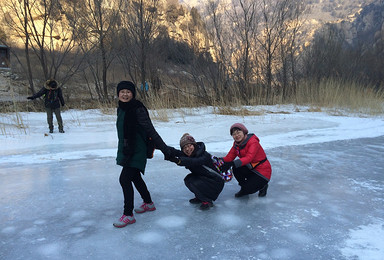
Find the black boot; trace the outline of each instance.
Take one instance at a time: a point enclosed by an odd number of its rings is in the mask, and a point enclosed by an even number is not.
[[[266,184],[263,188],[259,190],[258,196],[261,197],[265,197],[267,194],[268,184]]]
[[[197,198],[192,198],[194,199],[190,199],[189,202],[192,204],[199,204],[203,202],[201,200]]]
[[[235,194],[235,197],[238,198],[248,195],[248,193],[245,193],[241,188],[240,191]]]

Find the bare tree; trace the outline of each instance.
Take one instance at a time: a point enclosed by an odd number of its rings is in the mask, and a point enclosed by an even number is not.
[[[235,90],[234,85],[234,76],[238,70],[233,57],[238,51],[238,46],[234,28],[233,25],[228,17],[231,9],[231,7],[219,0],[210,0],[205,7],[206,10],[205,21],[210,39],[211,43],[210,47],[210,51],[217,66],[210,68],[213,86],[214,90],[219,98],[224,95],[228,100],[232,97]],[[218,70],[214,73],[213,73],[215,69]]]
[[[78,0],[71,3],[70,21],[70,25],[76,38],[76,40],[85,58],[94,83],[96,91],[100,99],[104,100],[108,100],[108,72],[111,64],[116,57],[116,53],[114,45],[114,39],[117,34],[117,28],[120,21],[120,17],[118,11],[119,6],[123,2],[120,0]]]
[[[306,78],[310,78],[317,81],[317,82],[324,78],[334,77],[339,75],[340,71],[340,62],[342,61],[343,51],[342,45],[343,45],[345,41],[343,33],[337,28],[333,25],[330,24],[325,26],[315,34],[313,42],[304,52],[305,57],[303,60],[303,68],[304,74]]]
[[[208,27],[207,29],[210,36],[210,40],[212,41],[211,50],[212,48],[214,58],[217,64],[217,78],[219,79],[212,81],[214,82],[213,86],[216,93],[218,93],[221,89],[227,89],[229,82],[229,70],[228,72],[230,57],[225,41],[226,36],[225,32],[224,9],[220,7],[218,0],[212,0],[207,3],[206,8],[207,16],[206,23]]]
[[[25,67],[16,54],[15,56],[21,66],[26,72],[30,88],[33,94],[35,92],[33,80],[33,75],[31,63],[29,42],[30,34],[28,28],[29,18],[28,16],[29,0],[25,0],[21,1],[12,0],[10,1],[4,2],[1,9],[7,26],[9,27],[9,31],[13,32],[15,37],[22,40],[24,45],[24,50],[26,61],[26,69]]]
[[[252,0],[237,0],[239,1],[233,1],[232,13],[227,12],[232,25],[232,29],[234,32],[234,42],[237,52],[232,52],[232,58],[236,64],[234,72],[234,75],[239,85],[240,91],[246,100],[249,95],[248,91],[250,82],[253,77],[253,68],[257,65],[253,64],[256,60],[255,47],[253,40],[257,30],[258,21],[256,11],[256,2]]]
[[[286,33],[281,45],[280,46],[280,51],[279,55],[280,63],[280,68],[277,73],[279,85],[281,86],[282,90],[282,96],[283,100],[287,100],[290,96],[295,96],[296,92],[297,78],[297,73],[296,71],[300,49],[300,43],[303,44],[303,38],[300,39],[300,31],[304,22],[303,17],[304,12],[305,14],[306,6],[303,0],[296,0],[294,1],[290,1],[289,5],[290,4],[287,22],[284,24]]]
[[[263,74],[264,84],[266,89],[265,98],[266,103],[268,104],[272,103],[273,98],[272,93],[272,89],[274,82],[274,74],[279,66],[278,61],[278,51],[282,43],[286,38],[287,33],[286,24],[289,20],[290,6],[290,0],[272,0],[274,1],[261,0],[260,4],[261,16],[261,30],[256,39],[257,40],[261,50],[260,54],[261,58],[258,60],[261,62]]]
[[[8,36],[7,38],[7,36],[5,32],[1,26],[0,29],[0,43],[2,44],[6,44]]]
[[[223,25],[222,14],[219,9],[219,0],[210,0],[205,5],[206,17],[205,21],[207,28],[207,30],[210,40],[212,43],[210,47],[211,52],[212,52],[217,65],[214,70],[211,70],[213,75],[212,78],[212,87],[216,97],[221,97],[218,94],[224,89],[228,88],[228,77],[227,62],[227,58],[225,54],[225,48],[223,42]]]
[[[65,11],[58,0],[49,1],[45,0],[40,1],[30,0],[16,1],[10,0],[5,7],[7,25],[12,29],[15,34],[16,42],[22,40],[24,44],[27,72],[30,87],[33,93],[35,93],[33,79],[36,77],[43,78],[43,81],[50,78],[59,78],[62,83],[66,82],[77,70],[81,62],[77,58],[74,39],[72,32],[68,30],[68,26],[67,21],[64,16]],[[40,66],[32,66],[32,58],[37,59]]]
[[[149,71],[148,56],[150,52],[150,47],[152,44],[156,34],[158,33],[158,19],[161,14],[160,4],[160,0],[134,0],[132,1],[128,1],[122,6],[121,11],[123,19],[123,26],[126,30],[124,34],[124,40],[126,48],[124,48],[125,54],[120,56],[122,61],[133,80],[140,83],[143,87],[146,85]],[[142,91],[145,99],[146,96],[145,91]]]

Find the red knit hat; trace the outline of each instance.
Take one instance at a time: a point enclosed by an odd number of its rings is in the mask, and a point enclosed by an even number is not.
[[[248,132],[248,130],[243,124],[239,123],[237,123],[233,124],[230,128],[230,135],[232,135],[233,131],[237,130],[241,130],[244,134],[245,136]]]

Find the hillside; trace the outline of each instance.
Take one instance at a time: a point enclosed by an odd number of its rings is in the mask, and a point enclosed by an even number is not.
[[[314,32],[326,23],[333,23],[338,25],[344,30],[347,41],[352,44],[361,43],[361,41],[367,41],[366,45],[369,46],[383,42],[383,11],[378,6],[384,7],[382,1],[378,0],[368,0],[363,3],[356,0],[304,0],[308,5],[308,13],[302,18],[306,20],[303,34],[307,36],[307,42],[309,42]],[[164,7],[161,25],[170,37],[178,41],[187,43],[195,49],[203,50],[209,45],[202,14],[204,13],[203,4],[207,1],[199,0],[161,0]],[[23,100],[27,92],[28,84],[6,71],[0,72],[0,88],[1,100],[12,100],[19,95]],[[1,3],[6,0],[0,0]],[[12,86],[18,86],[14,89]]]
[[[328,22],[335,22],[341,19],[344,20],[353,19],[354,15],[360,11],[361,11],[363,5],[367,5],[375,1],[371,0],[364,1],[364,3],[360,0],[304,0],[307,5],[309,10],[308,19],[314,21],[314,24],[320,23],[320,24]],[[190,8],[195,7],[201,10],[206,2],[205,0],[180,0],[179,2],[184,5]],[[222,0],[224,1],[230,2],[230,0]]]
[[[303,30],[308,33],[305,34],[310,38],[306,41],[310,40],[315,31],[320,28],[326,23],[338,23],[345,22],[352,23],[359,17],[360,13],[363,9],[363,7],[378,1],[374,0],[368,0],[363,2],[360,0],[303,0],[307,5],[307,13],[302,17],[305,21]],[[204,4],[207,2],[203,0],[180,0],[179,2],[189,8],[196,7],[200,12],[204,12]],[[223,0],[223,2],[227,1],[229,3],[232,1],[228,0]]]

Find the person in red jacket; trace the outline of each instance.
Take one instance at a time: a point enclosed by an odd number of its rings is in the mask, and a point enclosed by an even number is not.
[[[270,180],[272,171],[270,162],[269,162],[263,149],[259,142],[259,138],[255,134],[249,133],[247,128],[242,123],[235,123],[230,128],[230,133],[234,139],[234,143],[227,155],[223,157],[224,163],[221,167],[221,171],[225,171],[232,167],[233,167],[233,173],[238,182],[241,187],[240,191],[235,194],[235,197],[241,197],[246,195],[255,193],[259,191],[258,196],[263,197],[267,195],[268,183]]]

